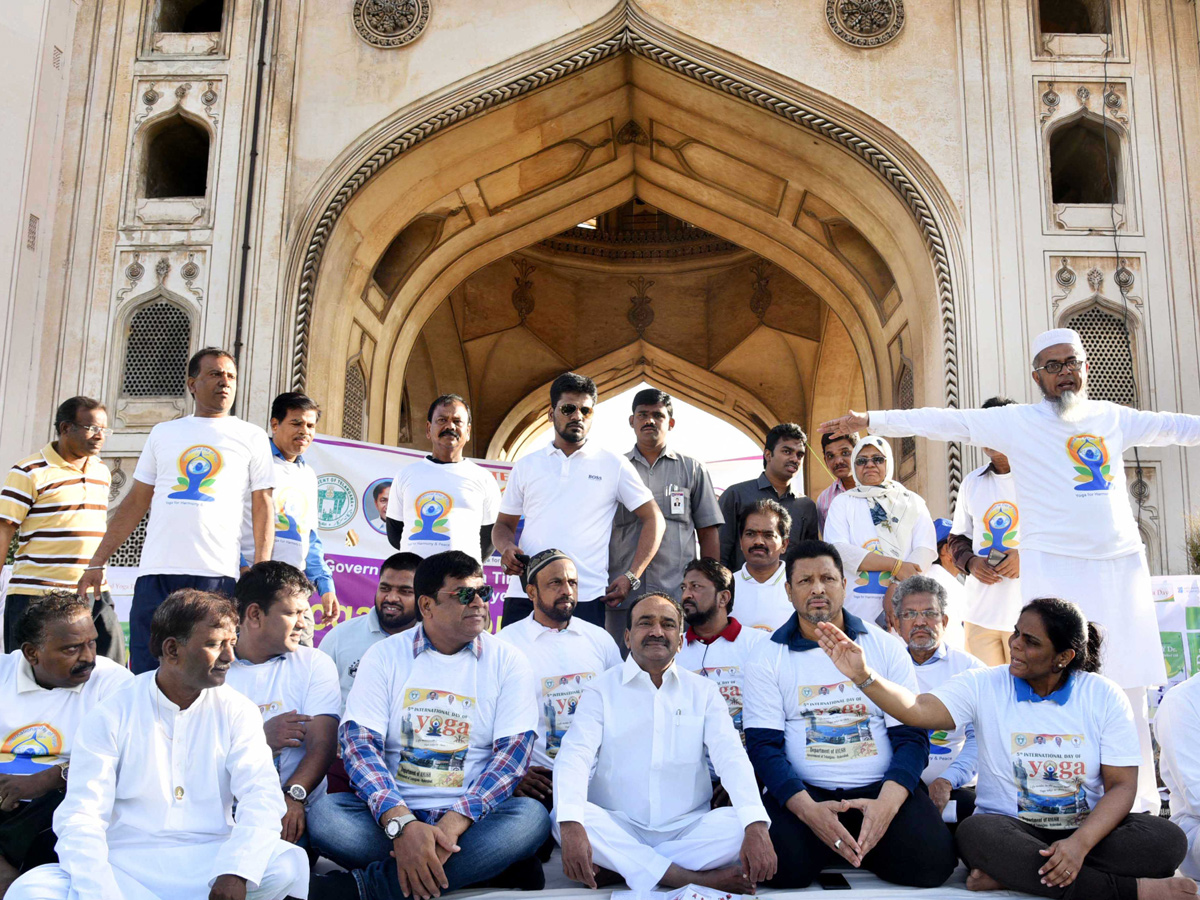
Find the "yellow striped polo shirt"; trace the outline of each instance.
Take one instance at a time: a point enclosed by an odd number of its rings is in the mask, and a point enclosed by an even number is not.
[[[74,589],[106,531],[108,497],[111,480],[109,470],[99,457],[87,456],[77,465],[67,464],[50,443],[37,453],[19,461],[11,468],[0,492],[0,519],[18,526],[18,547],[8,588],[8,594],[40,594],[53,589]]]

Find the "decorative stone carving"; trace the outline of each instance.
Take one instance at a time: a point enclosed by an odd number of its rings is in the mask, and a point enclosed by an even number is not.
[[[515,257],[511,260],[518,273],[514,278],[516,286],[512,294],[512,304],[523,324],[534,309],[535,303],[532,293],[532,283],[530,276],[537,268],[521,257]]]
[[[1060,310],[1069,315],[1071,310],[1099,300],[1118,307],[1125,299],[1133,309],[1142,310],[1144,300],[1134,291],[1142,266],[1142,257],[1130,255],[1117,258],[1110,256],[1055,256],[1048,258],[1049,273],[1053,290],[1051,297],[1051,310],[1057,315]],[[1077,273],[1083,273],[1082,279]]]
[[[641,146],[647,146],[651,143],[649,137],[645,131],[636,121],[631,119],[625,123],[618,132],[616,136],[616,142],[620,145],[624,145],[633,144]]]
[[[647,296],[648,290],[655,282],[640,275],[635,279],[631,279],[627,282],[635,289],[635,296],[630,298],[631,308],[627,314],[627,318],[637,331],[640,338],[654,320],[655,314],[651,306],[652,299]]]
[[[889,42],[897,36],[904,25],[905,15],[903,0],[826,0],[826,18],[830,28],[839,39],[853,46],[867,48],[880,46]]]
[[[771,264],[763,260],[759,260],[750,268],[754,276],[753,285],[753,291],[750,301],[750,309],[761,322],[772,301],[772,294],[769,288],[771,273]]]
[[[391,48],[403,46],[412,42],[420,36],[427,25],[430,13],[430,0],[355,0],[353,11],[353,21],[359,36],[367,43],[380,48]]]

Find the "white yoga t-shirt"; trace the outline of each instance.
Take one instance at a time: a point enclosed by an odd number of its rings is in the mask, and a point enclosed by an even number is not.
[[[426,457],[400,468],[393,480],[386,513],[387,518],[404,523],[401,550],[425,557],[450,550],[461,551],[481,560],[480,532],[482,527],[495,522],[500,508],[501,494],[495,478],[488,470],[469,460],[451,463],[438,463]]]
[[[963,480],[954,514],[952,533],[970,537],[975,554],[986,559],[993,550],[1004,553],[1019,549],[1021,525],[1016,499],[1016,482],[1012,472],[1001,475],[984,466],[972,472]],[[989,629],[1007,631],[1012,629],[1023,605],[1020,581],[1014,578],[1003,578],[995,584],[986,584],[968,574],[964,586],[964,621]]]
[[[274,536],[272,559],[287,563],[303,572],[306,568],[310,537],[317,526],[317,478],[315,470],[301,460],[290,462],[272,452],[272,459],[276,478],[273,494],[275,514],[273,522]],[[254,540],[251,497],[247,495],[244,507],[240,555],[250,564],[254,560]]]
[[[794,610],[786,592],[786,568],[781,560],[775,574],[765,582],[758,582],[745,565],[734,575],[734,615],[743,626],[763,631],[770,634],[784,624],[793,615]]]

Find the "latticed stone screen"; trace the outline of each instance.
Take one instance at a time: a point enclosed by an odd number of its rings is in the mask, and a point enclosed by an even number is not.
[[[361,366],[357,360],[349,364],[346,371],[342,431],[342,437],[353,440],[363,440],[365,419],[366,383]]]
[[[121,394],[128,397],[173,397],[185,394],[186,366],[189,352],[191,324],[189,316],[177,306],[165,301],[156,301],[136,311],[130,321]]]
[[[913,371],[911,367],[906,364],[902,368],[897,388],[898,409],[912,409],[915,401],[915,388]],[[916,447],[915,438],[911,437],[905,437],[900,440],[900,460],[908,460],[915,456]]]
[[[1123,317],[1098,306],[1093,306],[1071,316],[1064,324],[1080,333],[1088,358],[1088,393],[1090,397],[1132,406],[1136,404],[1137,394],[1132,352],[1133,340],[1132,332],[1127,333]]]
[[[117,549],[109,560],[108,565],[115,567],[137,567],[140,561],[140,557],[146,536],[146,532],[149,515],[147,514],[123,543]]]

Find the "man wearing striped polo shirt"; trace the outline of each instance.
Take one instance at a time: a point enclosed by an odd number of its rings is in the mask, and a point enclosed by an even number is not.
[[[18,545],[4,606],[4,653],[16,650],[16,622],[32,598],[53,590],[74,590],[105,532],[111,473],[99,457],[109,430],[106,409],[100,402],[82,395],[65,400],[58,408],[55,420],[56,440],[13,465],[0,491],[0,549],[7,551],[16,533]],[[126,657],[124,638],[106,582],[92,608],[97,634],[97,653],[124,665]]]

